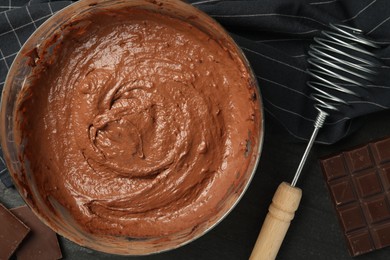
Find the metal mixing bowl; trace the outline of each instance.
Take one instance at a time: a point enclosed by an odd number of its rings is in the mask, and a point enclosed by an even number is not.
[[[253,83],[257,84],[248,62],[241,51],[234,42],[218,23],[202,12],[188,4],[175,0],[153,1],[142,0],[120,1],[105,0],[101,1],[93,0],[81,0],[69,6],[56,14],[39,27],[36,31],[27,41],[15,59],[8,74],[3,91],[1,103],[0,127],[1,143],[7,165],[16,187],[23,198],[38,217],[55,231],[61,235],[83,246],[109,253],[127,255],[144,255],[173,249],[190,242],[206,233],[225,217],[234,207],[245,192],[256,169],[262,146],[263,135],[262,106],[258,87],[256,88],[260,123],[259,132],[253,134],[259,142],[250,144],[250,163],[247,171],[237,183],[231,187],[229,196],[221,203],[221,207],[217,214],[203,224],[190,231],[186,230],[178,234],[162,237],[139,239],[133,239],[125,237],[113,237],[109,240],[102,240],[79,227],[65,209],[61,210],[61,205],[58,206],[58,212],[53,213],[44,205],[43,200],[38,191],[31,171],[27,162],[21,161],[19,155],[23,150],[23,143],[15,142],[15,122],[16,107],[19,94],[31,72],[31,68],[28,64],[28,58],[25,53],[42,44],[53,35],[60,30],[62,26],[72,19],[101,8],[139,7],[169,15],[181,19],[185,20],[216,38],[226,42],[236,48],[251,75]]]

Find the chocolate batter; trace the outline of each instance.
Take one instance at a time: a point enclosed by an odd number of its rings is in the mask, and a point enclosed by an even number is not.
[[[123,236],[140,238],[167,235],[194,228],[215,215],[230,192],[246,172],[254,152],[248,147],[258,142],[260,115],[254,87],[247,69],[231,46],[226,46],[199,29],[181,20],[141,9],[130,9],[116,12],[99,13],[65,26],[60,43],[55,47],[50,61],[40,60],[39,55],[42,50],[31,51],[34,74],[24,88],[19,107],[18,127],[20,136],[25,143],[22,159],[29,162],[40,194],[48,207],[55,211],[54,200],[67,209],[76,222],[90,233],[99,236]]]

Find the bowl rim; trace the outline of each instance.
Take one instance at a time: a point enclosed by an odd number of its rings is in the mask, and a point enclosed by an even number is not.
[[[134,256],[151,255],[173,250],[192,242],[203,236],[214,228],[228,216],[241,200],[249,187],[258,168],[264,141],[264,117],[263,100],[258,82],[248,60],[243,51],[222,25],[221,25],[213,18],[190,4],[183,1],[171,0],[132,0],[128,1],[118,0],[82,0],[74,2],[60,10],[50,17],[34,31],[22,46],[11,65],[9,69],[5,80],[0,102],[0,140],[6,165],[15,187],[26,204],[43,223],[60,235],[66,238],[80,246],[89,248],[96,251],[118,255]],[[178,4],[190,8],[195,12],[200,15],[202,19],[206,19],[219,29],[224,36],[232,43],[234,48],[240,54],[240,59],[244,62],[246,69],[249,73],[257,95],[256,101],[256,105],[259,115],[259,130],[256,134],[258,139],[257,149],[251,153],[255,160],[251,159],[247,169],[249,177],[236,199],[228,209],[215,221],[201,232],[182,242],[170,247],[159,250],[138,254],[118,253],[94,248],[90,243],[83,243],[77,242],[70,236],[47,221],[25,197],[21,188],[10,165],[12,164],[8,156],[9,151],[6,144],[7,138],[4,134],[8,132],[5,123],[7,119],[6,110],[7,101],[9,97],[14,70],[19,67],[24,57],[23,51],[39,36],[54,22],[57,22],[65,12],[70,12],[73,16],[66,19],[67,21],[78,15],[77,11],[81,8],[88,8],[88,6],[95,6],[104,3],[117,3],[126,2],[130,3],[139,2],[156,4],[161,3],[165,4],[170,3]]]

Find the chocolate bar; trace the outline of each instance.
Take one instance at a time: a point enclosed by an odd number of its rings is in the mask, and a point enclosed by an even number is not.
[[[22,260],[26,259],[30,260],[53,259],[61,259],[62,257],[61,251],[59,246],[57,237],[56,233],[40,221],[34,214],[27,206],[24,206],[12,209],[11,208],[11,212],[32,229],[29,235],[22,243],[16,252],[16,256],[18,260]]]
[[[325,158],[320,161],[323,172],[341,225],[346,239],[350,254],[354,256],[360,255],[371,251],[390,246],[390,137],[377,141]]]
[[[30,230],[26,225],[19,220],[7,209],[0,203],[0,259],[9,259],[14,252],[29,232]]]

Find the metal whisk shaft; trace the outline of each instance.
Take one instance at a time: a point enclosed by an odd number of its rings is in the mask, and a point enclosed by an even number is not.
[[[375,55],[365,48],[378,48],[379,46],[368,39],[364,36],[361,30],[344,25],[338,24],[330,24],[330,31],[322,31],[322,37],[318,37],[314,38],[315,44],[310,45],[309,57],[308,61],[309,65],[307,72],[313,79],[306,83],[313,91],[311,98],[317,103],[313,106],[319,111],[317,117],[314,123],[314,129],[291,184],[292,187],[295,187],[318,133],[322,127],[330,111],[337,111],[339,105],[348,105],[348,102],[336,96],[338,92],[355,96],[361,98],[353,89],[357,87],[366,88],[365,82],[372,82],[372,77],[376,72],[377,63],[370,61],[370,57],[375,57]]]
[[[312,146],[320,129],[323,125],[330,112],[337,111],[339,105],[349,105],[347,101],[343,100],[344,95],[350,95],[361,98],[357,90],[365,87],[375,73],[376,64],[370,60],[375,60],[375,55],[366,49],[371,48],[379,47],[364,37],[361,31],[354,28],[343,25],[335,25],[331,24],[329,31],[323,31],[321,37],[315,38],[315,43],[310,46],[309,57],[309,68],[307,72],[312,78],[307,84],[313,91],[311,98],[317,103],[313,106],[319,111],[317,117],[314,123],[314,130],[302,158],[295,175],[290,185],[284,182],[279,185],[274,195],[266,217],[251,255],[250,259],[275,259],[279,249],[301,200],[302,194],[302,190],[295,186],[301,173]]]

